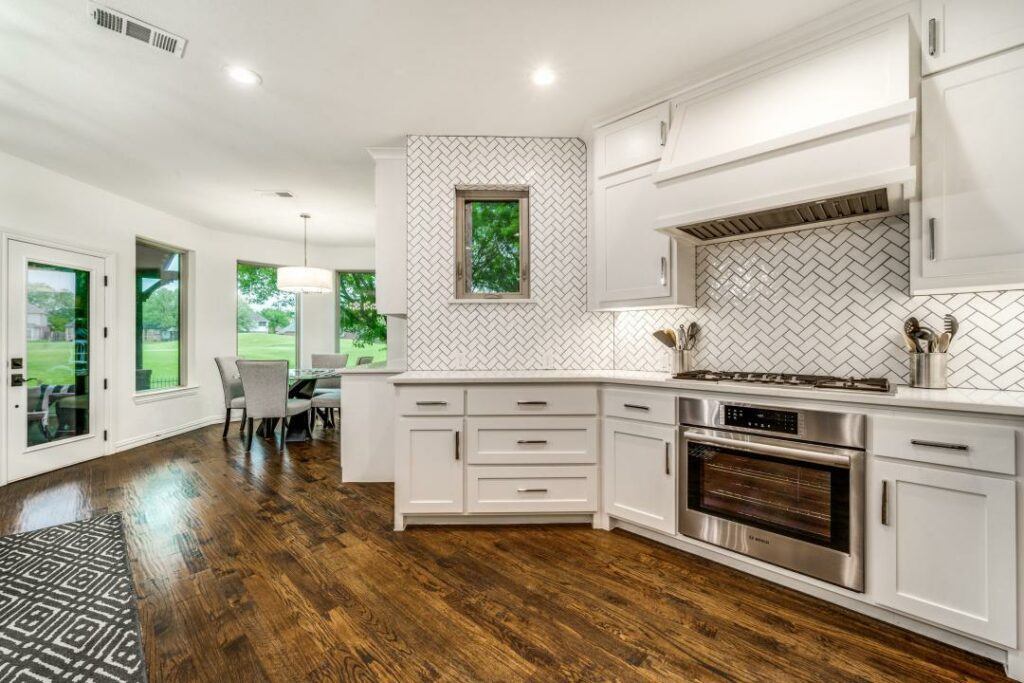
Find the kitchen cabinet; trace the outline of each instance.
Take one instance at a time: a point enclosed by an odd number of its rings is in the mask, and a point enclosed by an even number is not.
[[[921,6],[922,16],[922,68],[924,74],[930,74],[1017,46],[1024,43],[1024,4],[1018,0],[922,0]]]
[[[406,149],[402,148],[369,148],[369,153],[374,158],[375,232],[374,250],[375,264],[375,304],[377,312],[383,315],[405,315],[407,311],[406,294]]]
[[[917,222],[912,213],[912,293],[920,294],[1024,288],[1024,230],[1021,223],[1019,193],[1024,181],[1024,156],[1017,151],[1024,148],[1024,126],[1020,126],[1020,112],[1024,110],[1024,47],[922,79],[922,201]]]
[[[670,106],[668,102],[664,102],[600,127],[595,131],[594,142],[594,163],[597,177],[599,178],[652,162],[660,160],[665,143],[669,124]]]
[[[633,308],[678,305],[695,305],[695,247],[680,243],[654,229],[655,209],[653,176],[658,164],[652,163],[597,180],[594,188],[593,265],[591,272],[591,298],[595,309]]]
[[[676,492],[677,482],[676,427],[607,418],[603,421],[602,462],[604,482],[604,508],[607,515],[670,534],[676,534]]]
[[[396,505],[398,513],[458,513],[464,510],[464,454],[463,417],[445,417],[403,418],[398,421],[395,455],[396,477]]]
[[[874,458],[869,466],[868,491],[868,524],[869,594],[877,604],[983,639],[1014,648],[1017,642],[1016,553],[1016,519],[1015,482],[1011,479]]]

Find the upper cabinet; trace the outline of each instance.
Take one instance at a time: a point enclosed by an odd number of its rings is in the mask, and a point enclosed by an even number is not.
[[[912,259],[914,267],[911,290],[916,294],[1024,288],[1024,221],[1021,217],[1018,199],[1024,180],[1024,129],[1020,122],[1020,112],[1024,110],[1024,47],[968,64],[922,79],[922,200],[920,220],[913,220]]]
[[[603,310],[681,305],[695,305],[694,265],[694,247],[680,244],[654,229],[654,186],[652,177],[657,168],[669,120],[669,104],[663,103],[597,129],[593,141],[593,154],[595,170],[589,289],[592,308]]]
[[[922,65],[924,74],[933,73],[1019,45],[1024,44],[1024,3],[1019,0],[922,0]]]
[[[374,186],[375,202],[375,243],[376,307],[381,315],[406,315],[406,148],[369,148],[369,152],[375,161]]]
[[[669,124],[670,106],[668,102],[664,102],[599,128],[595,131],[594,142],[594,163],[597,177],[601,178],[611,174],[660,160],[665,143]]]

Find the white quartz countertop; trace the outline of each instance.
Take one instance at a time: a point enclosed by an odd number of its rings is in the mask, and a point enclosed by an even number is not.
[[[389,380],[398,385],[434,384],[553,383],[597,383],[631,385],[671,389],[806,399],[834,402],[958,411],[1024,417],[1024,392],[969,389],[930,390],[899,386],[890,394],[838,390],[782,388],[774,386],[672,379],[667,373],[602,370],[518,370],[514,371],[410,371],[395,375]]]

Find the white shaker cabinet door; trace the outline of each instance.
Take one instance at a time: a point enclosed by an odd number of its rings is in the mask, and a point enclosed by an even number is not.
[[[1024,104],[1024,47],[926,78],[922,82],[922,175],[923,179],[920,238],[913,243],[923,276],[913,283],[915,293],[978,291],[1024,287],[1024,226],[1020,197],[1024,181],[1024,125],[1020,125]]]
[[[1019,45],[1024,44],[1024,3],[1019,0],[922,0],[922,63],[923,73],[928,74],[942,70]]]
[[[868,505],[869,590],[876,602],[904,613],[990,641],[1016,648],[1016,574],[1015,481],[991,476],[874,459],[870,466]]]
[[[676,534],[676,489],[677,481],[676,428],[608,418],[604,421],[603,440],[604,512],[614,517],[670,534]]]
[[[661,299],[672,295],[673,246],[671,238],[654,230],[654,185],[652,176],[658,165],[652,164],[599,180],[595,189],[595,234],[597,301],[603,303],[632,300]]]
[[[399,420],[396,438],[396,498],[399,513],[456,513],[464,510],[464,455],[463,418],[407,418]]]
[[[664,102],[598,128],[594,136],[594,161],[597,178],[660,160],[664,147],[669,124],[670,106],[669,102]]]

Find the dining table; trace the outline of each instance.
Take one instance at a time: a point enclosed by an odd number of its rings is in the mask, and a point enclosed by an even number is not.
[[[289,383],[288,398],[311,399],[315,392],[317,381],[325,379],[341,378],[344,373],[341,368],[298,368],[289,370]],[[287,442],[296,442],[305,441],[310,430],[310,416],[309,411],[289,417],[285,438]],[[278,418],[264,418],[256,432],[260,436],[266,438],[274,438],[274,431],[278,423]]]

